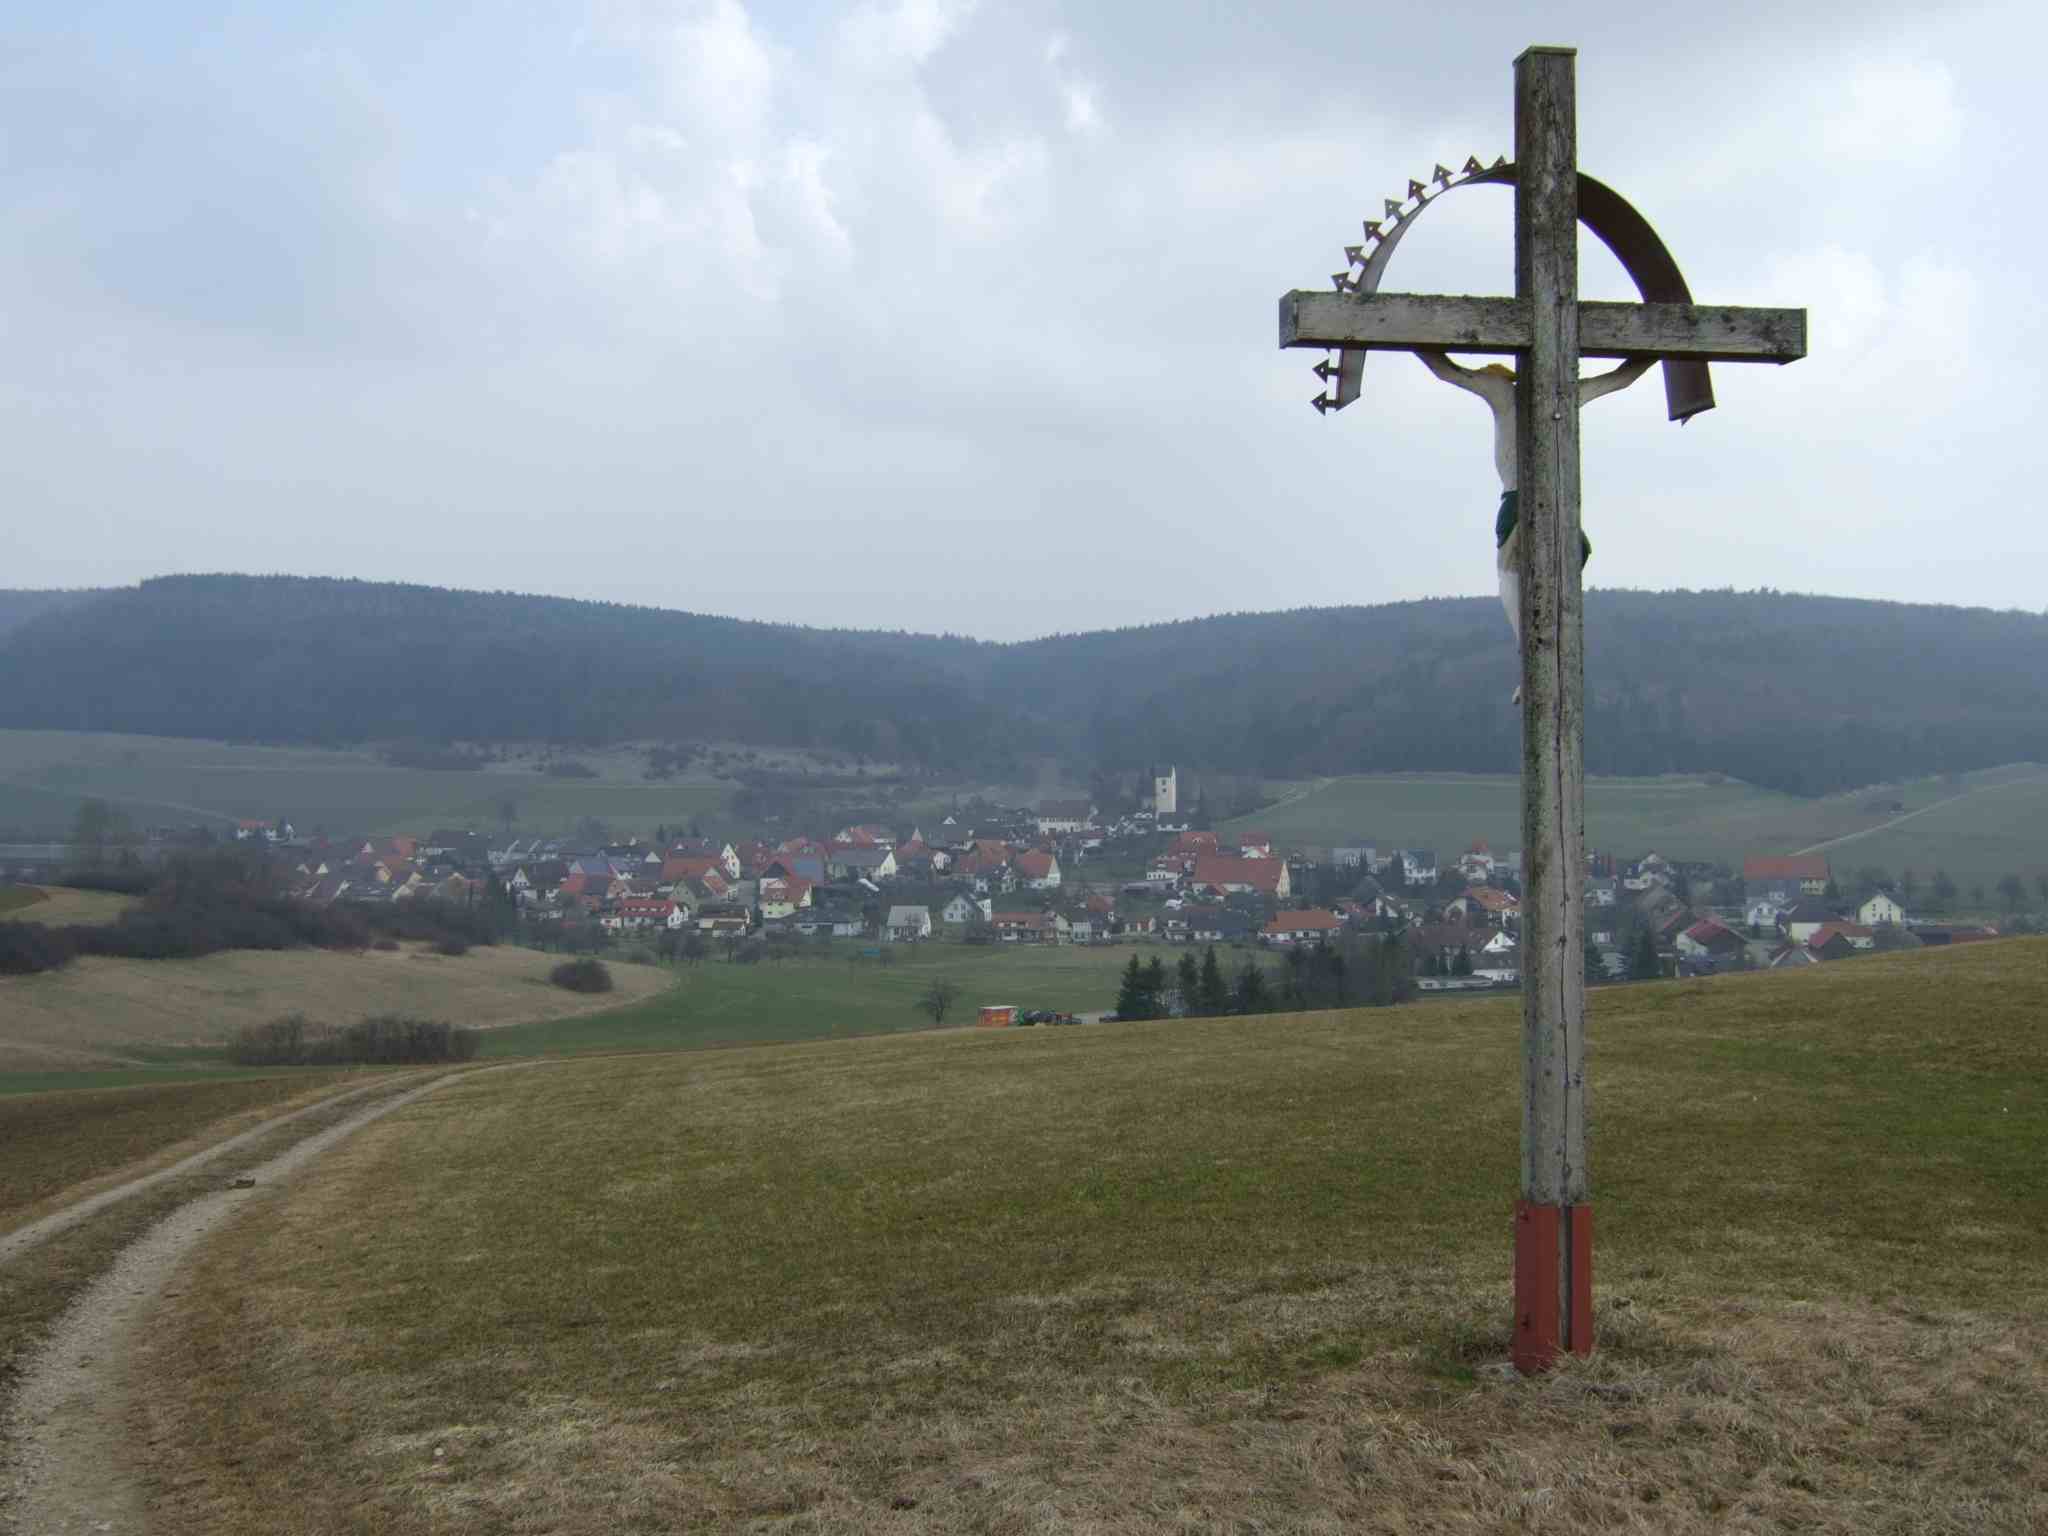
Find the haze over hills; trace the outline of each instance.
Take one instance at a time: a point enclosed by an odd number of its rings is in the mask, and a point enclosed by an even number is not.
[[[99,597],[112,589],[14,589],[0,588],[0,637],[45,613],[54,611]]]
[[[1027,756],[1059,756],[1080,771],[1137,769],[1153,758],[1272,777],[1383,771],[1513,771],[1519,759],[1513,654],[1496,602],[1478,598],[1240,614],[1002,644],[900,631],[827,630],[576,600],[321,578],[174,576],[92,593],[0,592],[0,725],[287,742],[552,740],[567,743],[720,739],[851,751],[945,773],[999,773]],[[1715,771],[1803,794],[2048,757],[2048,617],[1780,593],[1593,591],[1588,597],[1588,769],[1607,774]]]

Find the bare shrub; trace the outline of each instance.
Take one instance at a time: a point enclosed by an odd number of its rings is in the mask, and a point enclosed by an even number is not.
[[[550,982],[567,990],[585,993],[601,993],[613,990],[614,981],[608,968],[603,962],[591,957],[584,957],[557,965],[550,973]]]

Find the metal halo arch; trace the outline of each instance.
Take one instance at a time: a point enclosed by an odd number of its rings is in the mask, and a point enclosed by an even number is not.
[[[1673,257],[1647,220],[1620,194],[1596,179],[1578,172],[1577,191],[1579,221],[1597,235],[1622,264],[1645,302],[1691,304],[1691,293]],[[1438,188],[1433,194],[1423,181],[1410,180],[1404,199],[1385,199],[1382,219],[1364,221],[1365,243],[1344,248],[1350,265],[1331,279],[1338,292],[1377,294],[1394,249],[1422,211],[1453,189],[1476,184],[1514,186],[1516,165],[1502,157],[1486,168],[1470,157],[1457,174],[1437,165],[1430,178]],[[1662,364],[1669,420],[1682,422],[1715,406],[1708,364],[1702,360],[1664,358]],[[1320,414],[1345,407],[1359,397],[1366,351],[1345,348],[1313,369],[1328,385],[1334,377],[1336,387],[1311,401]]]

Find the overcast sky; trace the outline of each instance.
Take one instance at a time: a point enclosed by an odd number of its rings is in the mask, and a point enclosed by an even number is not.
[[[1581,166],[1627,195],[1661,232],[1701,302],[1808,306],[1812,357],[1788,368],[1717,366],[1719,410],[1668,425],[1657,378],[1587,408],[1584,477],[1596,586],[1776,588],[2034,609],[2048,602],[2043,473],[2039,7],[1819,3],[1544,6],[1540,32],[1523,5],[1109,5],[620,0],[196,4],[10,6],[0,60],[0,586],[82,586],[207,569],[332,574],[614,599],[751,617],[1015,637],[1209,613],[1490,592],[1495,483],[1485,408],[1399,355],[1373,358],[1359,405],[1318,418],[1313,354],[1275,348],[1276,297],[1327,283],[1364,218],[1433,166],[1512,152],[1512,57],[1533,41],[1578,46]],[[1511,197],[1475,188],[1429,214],[1390,266],[1388,290],[1507,293],[1512,285]],[[1618,264],[1589,236],[1581,260],[1588,297],[1632,297]]]

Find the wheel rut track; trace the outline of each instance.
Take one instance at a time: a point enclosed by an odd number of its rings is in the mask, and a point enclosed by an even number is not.
[[[127,1420],[131,1346],[194,1247],[233,1216],[249,1198],[289,1178],[313,1159],[364,1126],[456,1081],[539,1063],[515,1063],[443,1076],[412,1090],[375,1102],[304,1138],[249,1172],[253,1188],[223,1188],[183,1204],[124,1249],[58,1319],[48,1338],[28,1360],[0,1435],[0,1531],[12,1536],[140,1536],[149,1530],[147,1509],[131,1461]],[[219,1155],[247,1138],[237,1138],[184,1163],[95,1197],[101,1204]],[[285,1121],[283,1117],[257,1129],[267,1134]],[[333,1106],[331,1097],[313,1109]]]

